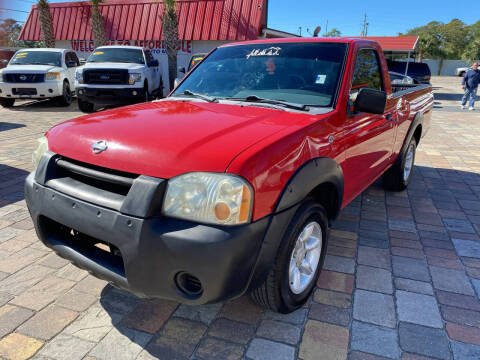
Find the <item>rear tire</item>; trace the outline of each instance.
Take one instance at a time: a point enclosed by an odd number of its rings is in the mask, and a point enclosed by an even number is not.
[[[395,191],[401,191],[406,189],[410,181],[412,176],[415,159],[416,148],[417,144],[415,139],[413,136],[406,150],[390,169],[385,172],[382,178],[385,189]]]
[[[14,103],[15,103],[15,99],[7,98],[0,98],[0,105],[5,108],[9,108],[13,107]]]
[[[68,106],[71,104],[72,100],[72,94],[69,83],[66,81],[64,81],[63,85],[62,96],[61,96],[57,98],[57,102],[59,106]]]
[[[309,298],[315,286],[323,265],[326,253],[328,238],[328,221],[325,208],[311,199],[306,199],[297,211],[290,223],[284,235],[272,267],[262,285],[251,292],[252,299],[258,304],[273,311],[281,313],[290,313],[301,307]],[[312,232],[308,236],[310,228]]]
[[[78,106],[80,110],[81,111],[85,113],[90,113],[94,112],[94,104],[80,99],[79,97],[78,99]]]

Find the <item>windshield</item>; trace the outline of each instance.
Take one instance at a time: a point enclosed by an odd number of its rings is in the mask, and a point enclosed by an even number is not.
[[[138,49],[106,48],[102,48],[95,51],[89,58],[87,62],[111,62],[128,63],[145,64],[142,50]]]
[[[10,65],[49,65],[61,67],[61,52],[37,51],[20,51],[15,54],[10,63]]]
[[[345,56],[346,44],[338,43],[323,43],[319,42],[301,43],[279,43],[242,45],[221,47],[214,52],[200,64],[176,90],[172,96],[182,95],[186,90],[191,92],[210,96],[218,99],[227,98],[244,98],[254,96],[265,99],[280,100],[298,104],[327,107],[332,106],[335,100],[335,96]]]

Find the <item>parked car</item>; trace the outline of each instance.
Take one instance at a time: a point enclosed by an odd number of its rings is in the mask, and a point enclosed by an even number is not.
[[[469,67],[458,67],[460,68],[456,68],[456,75],[462,77],[464,76],[466,72],[471,68]]]
[[[38,99],[55,98],[60,106],[68,106],[72,100],[72,95],[75,90],[75,70],[79,63],[77,56],[73,51],[64,49],[44,48],[35,48],[33,49],[24,49],[17,51],[8,64],[8,66],[0,71],[0,104],[4,107],[12,107],[16,99]]]
[[[414,84],[418,83],[418,82],[409,76],[402,74],[390,71],[389,70],[389,75],[391,83],[392,84]]]
[[[174,87],[176,87],[187,73],[194,67],[199,63],[206,57],[207,53],[199,53],[192,55],[192,56],[189,61],[187,69],[184,68],[186,67],[179,67],[178,72],[183,74],[181,78],[176,78],[175,80]]]
[[[0,69],[6,67],[8,63],[11,58],[15,53],[15,51],[11,50],[0,50]]]
[[[79,109],[83,112],[89,113],[95,111],[95,105],[103,105],[124,104],[147,101],[161,93],[162,83],[158,60],[154,59],[150,51],[141,47],[127,46],[104,46],[96,49],[88,59],[85,65],[76,70],[76,83]]]
[[[408,67],[407,75],[411,77],[421,84],[430,84],[431,72],[429,66],[425,63],[409,62]],[[407,66],[407,62],[401,61],[397,61],[387,60],[388,69],[393,72],[396,72],[401,74],[405,74],[406,66]]]
[[[35,169],[25,180],[25,197],[39,239],[58,254],[98,277],[141,296],[153,298],[159,297],[190,304],[212,303],[249,293],[256,302],[274,311],[288,313],[302,306],[309,297],[320,274],[327,250],[329,227],[341,210],[380,177],[389,190],[404,190],[411,181],[416,148],[429,127],[433,104],[431,85],[418,85],[402,91],[392,91],[380,44],[369,39],[296,39],[267,39],[220,46],[191,71],[175,91],[166,99],[114,109],[71,120],[53,127],[40,140],[33,156]]]

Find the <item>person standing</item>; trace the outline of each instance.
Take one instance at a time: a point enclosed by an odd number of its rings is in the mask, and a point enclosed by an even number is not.
[[[462,80],[462,87],[465,91],[464,95],[461,102],[461,108],[464,109],[468,98],[469,102],[469,110],[474,110],[474,106],[476,95],[480,81],[480,71],[478,68],[478,62],[474,62],[471,69],[467,70]]]

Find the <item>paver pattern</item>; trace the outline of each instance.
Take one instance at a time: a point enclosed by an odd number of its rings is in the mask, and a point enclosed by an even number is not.
[[[155,359],[181,359],[324,360],[336,359],[365,360],[397,359],[408,360],[443,359],[465,360],[480,359],[480,111],[460,111],[457,100],[461,97],[458,78],[433,77],[436,98],[432,126],[418,150],[412,181],[407,191],[399,193],[385,192],[378,181],[342,211],[332,230],[325,266],[313,295],[307,306],[291,314],[282,315],[262,310],[245,297],[225,303],[194,307],[163,300],[145,300],[119,290],[73,266],[44,247],[37,238],[23,198],[23,182],[31,168],[31,154],[37,138],[53,125],[80,115],[75,104],[68,108],[57,108],[48,102],[40,103],[22,102],[10,110],[0,109],[0,357],[10,359]]]

